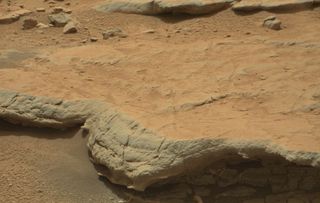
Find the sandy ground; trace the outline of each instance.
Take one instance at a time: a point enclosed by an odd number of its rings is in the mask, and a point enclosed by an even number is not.
[[[290,13],[275,13],[261,12],[248,15],[238,15],[229,10],[217,14],[198,17],[165,15],[155,17],[130,14],[109,14],[96,12],[91,8],[97,1],[71,1],[71,6],[65,6],[64,2],[56,4],[73,9],[72,16],[80,22],[81,28],[77,34],[64,35],[61,28],[21,30],[22,20],[9,25],[0,25],[0,88],[14,90],[35,95],[55,97],[66,99],[98,99],[111,103],[148,127],[168,137],[179,139],[193,139],[203,137],[214,137],[238,139],[269,139],[290,148],[312,151],[319,151],[320,141],[320,90],[320,9]],[[1,168],[0,194],[6,201],[42,201],[52,199],[59,201],[79,201],[84,198],[105,199],[113,195],[97,180],[96,173],[87,159],[84,140],[78,136],[43,131],[19,130],[0,130]],[[271,15],[275,15],[283,22],[283,30],[277,32],[261,27],[263,19]],[[128,34],[127,38],[103,40],[101,32],[110,27],[120,28]],[[26,9],[34,10],[38,7],[48,7],[47,2],[31,0],[26,3],[15,1],[16,5],[23,4]],[[34,13],[30,15],[47,24],[47,13]],[[7,12],[6,0],[0,3],[0,12]],[[91,37],[98,37],[98,42],[82,41]],[[100,191],[92,196],[92,187]],[[78,170],[83,166],[85,170]]]
[[[17,129],[13,126],[2,123],[0,125],[0,135],[1,141],[0,146],[1,150],[0,169],[0,202],[111,202],[118,202],[124,198],[121,194],[113,192],[112,186],[107,182],[100,181],[96,171],[94,167],[89,160],[87,153],[86,142],[86,138],[81,136],[76,129],[67,132],[63,132],[48,130],[42,130],[23,128]]]

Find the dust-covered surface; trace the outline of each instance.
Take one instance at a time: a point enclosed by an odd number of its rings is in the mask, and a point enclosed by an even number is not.
[[[320,129],[319,108],[320,46],[319,41],[320,21],[319,8],[313,8],[308,1],[304,1],[305,6],[284,11],[271,9],[272,13],[267,12],[241,13],[234,12],[236,4],[220,12],[203,16],[168,15],[148,16],[130,14],[98,12],[94,8],[104,2],[98,1],[27,1],[2,1],[0,3],[0,16],[5,16],[0,23],[0,88],[36,95],[67,99],[94,99],[110,103],[152,131],[169,139],[185,140],[203,138],[258,140],[269,140],[294,151],[311,152],[319,152],[319,137]],[[48,16],[55,7],[63,7],[77,27],[77,33],[63,34],[63,27],[50,27]],[[281,29],[277,31],[261,26],[265,19],[274,15],[281,23]],[[43,24],[31,29],[22,29],[26,18],[32,18]],[[102,33],[111,29],[122,30],[115,36],[104,40]],[[259,1],[255,6],[261,10],[274,5]],[[37,147],[34,143],[24,137],[18,137],[25,143],[30,143],[31,148]],[[10,150],[14,151],[19,149],[20,145],[12,145]],[[290,6],[292,1],[280,1]],[[1,137],[1,144],[9,143]],[[28,191],[31,186],[23,185]],[[244,5],[250,1],[241,1]]]

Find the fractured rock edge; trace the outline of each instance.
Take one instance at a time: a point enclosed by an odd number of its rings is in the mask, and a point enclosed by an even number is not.
[[[81,125],[89,134],[87,145],[91,153],[94,162],[102,165],[107,168],[106,177],[112,182],[116,184],[123,185],[135,190],[142,191],[153,184],[190,173],[206,167],[226,157],[231,154],[237,154],[244,157],[255,158],[265,155],[273,155],[283,157],[289,161],[298,164],[320,167],[320,152],[312,152],[291,150],[272,142],[271,140],[235,140],[206,138],[191,140],[177,140],[166,138],[144,127],[136,121],[117,111],[112,105],[101,102],[88,100],[80,101],[66,101],[44,97],[37,97],[10,91],[1,90],[0,93],[0,118],[9,122],[26,126],[43,127],[62,129]]]

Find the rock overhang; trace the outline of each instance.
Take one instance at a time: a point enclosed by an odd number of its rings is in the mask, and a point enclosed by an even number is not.
[[[271,140],[260,138],[252,140],[246,139],[206,138],[187,140],[178,140],[163,136],[145,127],[133,119],[118,111],[111,105],[95,101],[64,101],[60,99],[54,99],[43,97],[36,97],[9,91],[0,91],[0,118],[15,124],[39,127],[59,128],[63,129],[79,125],[89,134],[87,145],[94,163],[105,166],[109,171],[104,175],[113,183],[122,185],[135,190],[142,191],[155,184],[168,181],[177,177],[185,176],[192,172],[201,170],[235,156],[244,159],[262,159],[267,156],[284,158],[289,162],[305,166],[320,167],[320,151],[294,150]]]

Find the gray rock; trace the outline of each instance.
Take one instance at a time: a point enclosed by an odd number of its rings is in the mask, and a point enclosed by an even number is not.
[[[56,27],[64,27],[70,20],[71,22],[71,18],[70,15],[63,13],[59,13],[57,14],[53,14],[48,16],[50,23]]]
[[[295,151],[279,144],[273,144],[267,141],[261,142],[253,140],[240,141],[219,139],[173,140],[162,136],[144,127],[136,121],[116,110],[112,105],[95,101],[66,101],[43,97],[36,97],[9,91],[0,91],[0,118],[9,122],[26,126],[45,127],[64,129],[69,127],[80,126],[88,132],[88,141],[87,145],[94,163],[108,167],[108,172],[104,174],[111,182],[136,190],[144,191],[150,185],[194,172],[220,161],[222,157],[227,157],[231,154],[245,153],[248,158],[256,158],[258,154],[262,156],[266,154],[283,157],[298,164],[300,163],[320,167],[320,152],[313,152]],[[242,174],[241,179],[246,183],[253,185],[265,185],[265,180],[270,171],[251,169],[251,171],[247,169]],[[238,189],[228,195],[239,196],[250,195],[254,191]],[[266,197],[266,203],[276,203],[274,196]],[[230,197],[223,197],[215,202],[226,200]],[[231,197],[231,201],[239,202],[238,198]]]
[[[64,27],[63,29],[63,33],[66,34],[76,33],[78,30],[76,25],[73,21],[69,21]]]
[[[110,0],[105,3],[96,7],[97,11],[112,12],[117,12],[134,13],[150,15],[155,15],[163,13],[175,13],[196,14],[203,14],[215,12],[222,10],[229,7],[234,0],[186,0],[182,1],[172,0],[119,0],[121,1],[115,0]]]
[[[276,0],[258,0],[260,1],[254,0],[241,0],[240,2],[236,3],[232,6],[232,9],[236,11],[247,11],[268,10],[283,10],[298,9],[302,9],[311,8],[314,4],[314,0],[280,0],[282,1]]]
[[[121,29],[117,28],[113,28],[109,29],[102,33],[103,39],[106,39],[104,40],[115,37],[126,38],[127,36],[128,35],[124,33]]]
[[[30,14],[31,13],[33,12],[25,9],[20,9],[22,10],[18,10],[2,16],[0,16],[0,24],[9,24],[19,20],[21,16],[25,16]]]
[[[36,19],[30,18],[25,19],[23,20],[23,24],[22,26],[24,30],[35,28],[37,26],[38,22]]]
[[[263,26],[273,30],[281,30],[281,21],[274,16],[269,16],[271,17],[266,17],[268,18],[264,19],[263,24]]]

